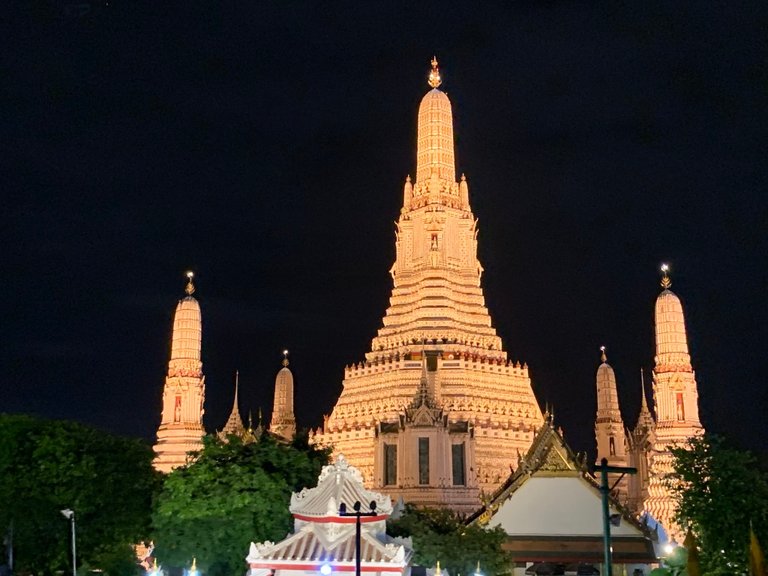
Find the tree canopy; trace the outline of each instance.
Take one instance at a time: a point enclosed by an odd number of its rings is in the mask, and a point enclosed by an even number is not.
[[[154,539],[156,544],[155,555],[162,566],[188,567],[195,556],[199,568],[209,576],[217,576],[241,573],[245,570],[244,559],[251,541],[278,540],[284,538],[291,528],[291,516],[288,510],[291,493],[315,484],[323,466],[328,463],[329,451],[310,446],[305,436],[300,436],[290,444],[281,443],[266,433],[255,441],[245,442],[231,435],[226,442],[212,436],[204,437],[204,447],[192,463],[169,473],[156,501],[153,512]]]
[[[140,440],[123,438],[73,422],[44,420],[26,416],[0,415],[0,530],[12,537],[15,571],[49,574],[64,570],[71,570],[69,521],[59,511],[69,509],[75,511],[78,565],[102,569],[111,575],[136,572],[136,564],[131,544],[149,536],[151,501],[160,479],[152,467],[153,451]]]
[[[475,524],[465,525],[462,517],[451,510],[422,508],[407,505],[404,513],[397,519],[388,521],[388,533],[394,536],[412,537],[414,553],[413,563],[428,567],[435,566],[437,562],[453,576],[460,574],[471,575],[476,571],[478,563],[483,574],[492,575],[508,572],[512,557],[501,548],[506,535],[502,528],[486,529]]]
[[[691,438],[687,446],[671,448],[674,459],[674,471],[667,480],[678,502],[676,520],[680,526],[691,530],[698,543],[703,574],[724,574],[745,573],[747,568],[751,526],[762,543],[768,542],[768,477],[752,454],[729,446],[723,438],[713,435]]]

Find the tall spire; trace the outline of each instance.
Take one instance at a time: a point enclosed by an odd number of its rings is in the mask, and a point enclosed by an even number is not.
[[[640,371],[641,391],[641,406],[635,430],[637,431],[643,429],[648,430],[652,428],[654,424],[654,421],[648,406],[646,396],[646,392],[644,380],[644,371],[641,367]]]
[[[619,406],[615,374],[613,369],[607,362],[606,350],[605,346],[600,346],[601,362],[597,370],[596,379],[597,401],[597,413],[595,423],[595,433],[597,449],[596,461],[600,462],[604,457],[612,466],[626,466],[628,457],[625,430]],[[627,481],[623,480],[619,481],[619,475],[610,475],[611,483],[616,485],[616,491],[622,503],[626,498],[627,490]]]
[[[454,184],[456,180],[454,153],[453,126],[451,104],[446,94],[438,89],[442,82],[437,65],[437,60],[433,57],[432,64],[432,69],[429,76],[429,85],[433,87],[423,98],[419,107],[418,122],[416,184],[425,184],[434,178],[436,183],[430,186],[437,187]]]
[[[403,205],[396,223],[396,258],[390,270],[393,285],[389,305],[363,362],[346,368],[342,391],[317,440],[333,446],[337,454],[342,453],[367,477],[378,483],[384,468],[375,468],[383,457],[376,449],[377,426],[395,424],[416,399],[421,399],[423,365],[418,359],[427,355],[427,400],[438,406],[452,407],[453,419],[476,423],[477,455],[467,453],[467,463],[476,456],[472,474],[485,491],[492,492],[508,474],[509,454],[526,451],[543,418],[532,389],[527,365],[510,362],[485,303],[481,282],[483,269],[478,257],[478,225],[469,203],[469,186],[466,177],[456,178],[451,102],[438,84],[440,72],[435,58],[431,88],[421,99],[418,114],[416,175],[405,179],[402,190]],[[411,458],[413,447],[409,445],[398,458]],[[502,428],[510,432],[501,437],[495,432]]]
[[[670,290],[671,282],[668,274],[669,266],[663,263],[661,267],[662,277],[661,285],[664,289],[658,297],[655,307],[656,361],[655,372],[684,371],[692,371],[687,341],[687,336],[682,305],[680,299]]]
[[[199,303],[192,295],[196,290],[192,281],[193,272],[186,272],[188,280],[185,290],[187,296],[179,301],[174,317],[169,375],[173,372],[180,370],[187,372],[191,371],[199,375],[202,366],[201,360],[201,346],[202,330],[201,313]]]
[[[610,463],[620,463],[625,461],[625,441],[624,426],[619,406],[616,382],[614,370],[607,362],[606,350],[605,346],[601,346],[601,363],[598,368],[596,376],[597,410],[595,430],[597,445],[597,462],[606,457]]]
[[[683,446],[690,437],[701,435],[704,431],[699,419],[697,384],[689,353],[683,308],[679,297],[670,290],[669,266],[665,264],[661,266],[663,290],[657,298],[655,306],[655,320],[656,352],[653,385],[656,417],[653,450],[650,465],[651,471],[645,508],[651,515],[662,523],[669,534],[681,542],[684,535],[683,529],[675,524],[676,501],[662,479],[673,470],[673,458],[669,450],[670,446],[678,445]]]
[[[275,380],[275,388],[274,403],[271,420],[269,427],[270,432],[283,438],[289,440],[293,438],[296,432],[296,426],[294,412],[294,383],[292,373],[288,367],[289,363],[288,358],[289,352],[286,348],[283,352],[282,368],[278,373]]]
[[[178,302],[174,317],[170,357],[163,395],[163,406],[160,426],[157,435],[155,467],[160,471],[168,472],[173,468],[187,464],[188,453],[201,449],[204,431],[202,421],[205,390],[201,358],[202,325],[200,304],[192,295],[195,291],[192,272],[187,272],[186,296]]]
[[[239,371],[236,371],[235,378],[235,389],[233,407],[229,417],[222,430],[220,435],[224,438],[230,435],[241,435],[245,430],[242,418],[239,412]]]

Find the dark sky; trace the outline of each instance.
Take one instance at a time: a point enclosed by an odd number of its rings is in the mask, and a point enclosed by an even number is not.
[[[449,4],[346,2],[137,3],[112,0],[108,3],[44,2],[10,12],[2,45],[0,99],[0,258],[4,291],[0,304],[0,410],[79,420],[124,434],[152,438],[159,420],[173,309],[183,293],[185,270],[195,269],[204,322],[203,355],[207,386],[206,427],[221,427],[231,407],[234,371],[241,373],[241,410],[271,409],[274,380],[284,346],[291,350],[300,425],[318,426],[340,392],[344,365],[361,360],[381,322],[391,288],[394,235],[405,175],[414,173],[416,116],[432,54],[437,54],[454,113],[458,171],[467,173],[473,210],[480,223],[480,254],[487,305],[511,358],[528,362],[539,402],[555,405],[555,416],[575,450],[594,450],[595,370],[603,343],[616,372],[625,423],[633,426],[639,409],[639,369],[653,367],[653,311],[660,261],[672,266],[673,288],[684,304],[704,426],[749,449],[767,452],[768,304],[766,179],[768,150],[768,2],[525,2]]]

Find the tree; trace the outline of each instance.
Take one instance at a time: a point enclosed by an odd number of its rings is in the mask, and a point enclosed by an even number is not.
[[[699,544],[701,565],[703,574],[729,574],[746,572],[748,564],[748,548],[750,540],[750,524],[761,541],[768,541],[768,476],[757,466],[757,461],[751,453],[730,447],[722,438],[712,435],[690,438],[688,446],[671,448],[674,459],[674,472],[666,479],[677,499],[678,507],[675,520],[681,526],[691,530]]]
[[[155,552],[159,562],[165,566],[186,567],[194,556],[200,569],[209,576],[216,576],[242,573],[250,541],[281,540],[291,530],[291,516],[288,509],[291,493],[307,486],[314,486],[323,466],[328,463],[329,451],[310,446],[305,435],[299,437],[290,444],[281,443],[268,434],[262,434],[256,441],[245,442],[233,435],[225,442],[213,436],[204,437],[204,447],[191,464],[173,471],[168,476],[154,506],[153,517]]]
[[[507,536],[502,528],[485,529],[475,524],[465,525],[463,518],[453,511],[446,509],[417,508],[408,504],[405,511],[401,517],[388,522],[388,532],[393,536],[412,537],[414,552],[414,563],[424,566],[435,566],[437,562],[453,576],[460,574],[469,575],[475,572],[479,561],[482,572],[488,575],[501,574],[509,571],[509,565],[512,560],[510,555],[502,550],[502,544]]]
[[[0,415],[0,531],[13,530],[14,567],[17,572],[51,573],[70,569],[70,525],[59,511],[68,508],[76,511],[78,564],[101,569],[112,575],[134,573],[137,568],[131,544],[149,536],[150,508],[154,492],[159,484],[159,477],[152,467],[152,449],[139,440],[123,438],[73,422],[44,420],[25,416]]]

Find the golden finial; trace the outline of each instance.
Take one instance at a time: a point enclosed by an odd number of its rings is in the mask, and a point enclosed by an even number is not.
[[[193,282],[194,273],[192,271],[188,271],[186,274],[188,281],[187,285],[185,289],[185,292],[190,296],[195,292],[195,288]]]
[[[288,359],[289,351],[288,349],[284,349],[283,352],[282,351],[284,357],[282,361],[282,365],[285,367],[286,367],[290,364],[289,363]]]
[[[434,573],[434,576],[440,576],[441,574],[440,563],[438,559]]]
[[[663,262],[660,268],[662,275],[661,286],[666,290],[670,288],[672,283],[668,275],[669,269],[669,265]]]
[[[436,89],[441,85],[442,81],[440,75],[438,66],[438,62],[435,56],[432,57],[431,64],[432,68],[429,75],[428,83],[431,87]]]
[[[192,563],[191,570],[192,572],[196,571],[196,559],[197,558],[193,557],[193,561]]]
[[[606,351],[606,347],[603,345],[604,346],[600,346],[601,354],[601,361],[604,363],[608,362],[607,361]]]

